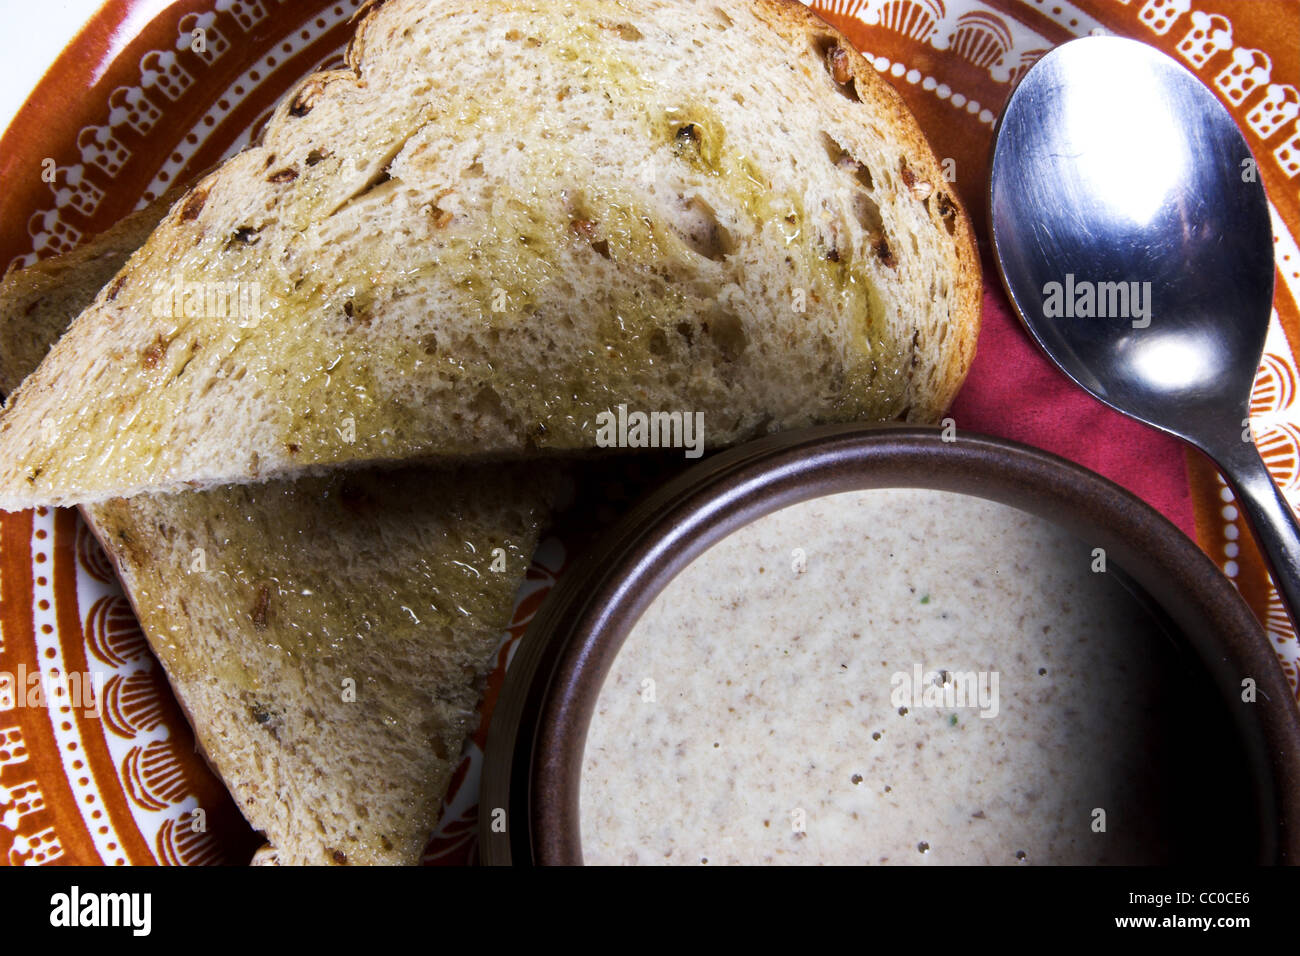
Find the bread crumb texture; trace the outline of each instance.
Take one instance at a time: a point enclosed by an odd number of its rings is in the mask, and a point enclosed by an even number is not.
[[[13,396],[0,423],[0,507],[80,503],[145,492],[260,480],[336,465],[586,448],[595,444],[597,414],[618,406],[704,412],[709,447],[820,421],[935,421],[957,390],[974,354],[980,279],[968,222],[917,127],[895,94],[839,35],[794,0],[498,2],[489,16],[467,0],[391,0],[365,13],[346,69],[312,76],[281,103],[260,144],[240,153],[178,201],[150,239]]]
[[[556,475],[545,468],[486,467],[441,473],[424,470],[371,471],[107,502],[87,508],[88,516],[112,556],[142,625],[196,731],[198,742],[252,826],[265,834],[285,864],[415,864],[421,857],[466,738],[477,726],[476,710],[555,487]]]

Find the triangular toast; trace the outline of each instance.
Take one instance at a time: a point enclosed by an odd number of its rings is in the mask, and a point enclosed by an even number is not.
[[[491,468],[352,473],[170,495],[147,495],[86,506],[82,513],[112,559],[149,642],[161,661],[207,757],[250,822],[271,840],[279,863],[416,863],[421,856],[475,715],[484,677],[491,669],[555,482],[549,468]],[[0,353],[0,382],[19,381],[147,234],[165,207],[146,210],[69,254],[11,274],[0,285],[0,341],[23,345]]]
[[[706,444],[713,448],[766,431],[828,421],[935,421],[960,386],[973,356],[980,300],[978,264],[969,224],[940,166],[899,97],[834,29],[791,0],[499,2],[388,0],[364,14],[345,69],[312,76],[278,106],[261,143],[230,159],[178,201],[143,247],[11,398],[0,422],[0,507],[12,509],[321,472],[330,466],[508,456],[597,446],[602,415],[617,408],[703,414]]]

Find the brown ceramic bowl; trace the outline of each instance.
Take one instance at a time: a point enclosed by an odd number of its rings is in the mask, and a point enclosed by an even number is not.
[[[1255,840],[1253,857],[1263,863],[1300,862],[1300,720],[1276,658],[1259,624],[1227,578],[1179,529],[1141,500],[1096,474],[1045,452],[1002,440],[968,435],[947,443],[936,430],[832,426],[765,438],[714,456],[661,488],[629,513],[563,580],[537,615],[507,675],[491,729],[480,792],[480,852],[484,864],[580,864],[579,785],[587,727],[605,677],[627,634],[666,584],[709,546],[762,515],[811,498],[855,490],[908,487],[964,493],[1003,503],[1052,521],[1100,548],[1152,602],[1205,671],[1207,693],[1222,700],[1227,739],[1238,748],[1249,777],[1247,807],[1256,819],[1229,821]],[[1258,685],[1257,703],[1242,702],[1242,680],[1249,677]]]

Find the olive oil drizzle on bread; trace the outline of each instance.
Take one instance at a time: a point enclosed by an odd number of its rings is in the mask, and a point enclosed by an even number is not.
[[[476,716],[477,703],[542,524],[554,476],[537,465],[524,471],[498,467],[452,471],[362,472],[103,502],[82,508],[87,524],[102,543],[206,755],[248,820],[272,841],[275,851],[260,858],[285,863],[417,863]],[[110,292],[122,265],[168,209],[150,206],[68,254],[10,274],[0,287],[0,382],[19,382],[102,287]]]
[[[231,159],[179,202],[124,272],[113,297],[101,295],[12,399],[0,423],[0,507],[58,504],[307,473],[338,465],[516,455],[593,447],[597,415],[619,404],[705,412],[711,447],[767,431],[833,420],[937,420],[969,368],[978,324],[979,275],[969,226],[911,116],[896,95],[835,32],[794,0],[728,0],[695,6],[669,0],[494,3],[491,17],[465,1],[391,0],[364,15],[345,70],[313,76],[281,105],[260,144]],[[169,282],[255,288],[256,313],[212,315],[190,295],[182,308],[155,308]]]

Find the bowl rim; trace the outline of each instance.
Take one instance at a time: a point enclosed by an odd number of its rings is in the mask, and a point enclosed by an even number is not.
[[[1172,619],[1213,680],[1233,715],[1248,762],[1260,782],[1255,795],[1259,863],[1300,862],[1300,714],[1264,630],[1228,578],[1183,531],[1141,499],[1095,472],[1045,451],[1008,440],[971,433],[947,434],[935,427],[828,425],[769,436],[709,457],[648,495],[619,520],[559,583],[541,607],[508,670],[489,734],[480,793],[480,860],[486,864],[581,865],[578,796],[587,727],[609,668],[634,624],[671,579],[711,545],[765,514],[814,498],[856,490],[910,488],[955,492],[992,500],[1044,518],[1101,547]],[[1256,703],[1241,701],[1241,681],[1248,676],[1256,683]]]

